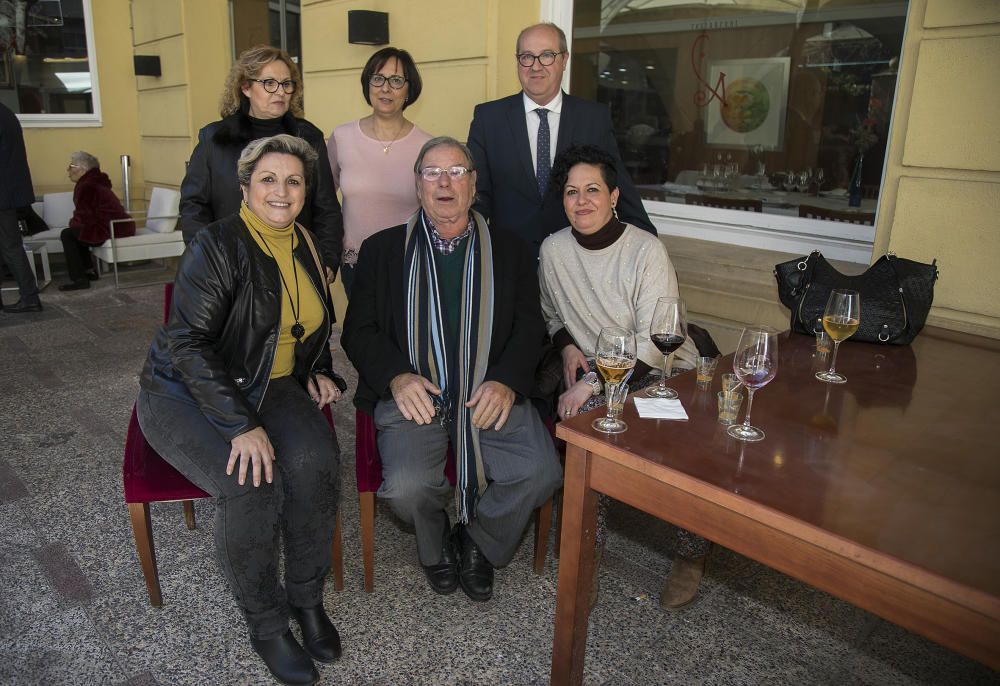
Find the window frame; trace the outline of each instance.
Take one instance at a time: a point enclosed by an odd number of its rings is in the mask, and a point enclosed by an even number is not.
[[[93,107],[93,114],[59,114],[55,113],[37,114],[16,114],[23,128],[74,128],[97,127],[103,126],[100,92],[91,0],[81,0],[83,13],[89,72],[91,77],[91,87]]]

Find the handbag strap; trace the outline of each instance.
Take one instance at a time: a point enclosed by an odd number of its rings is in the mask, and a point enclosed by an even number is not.
[[[885,255],[887,264],[889,265],[895,278],[896,284],[897,292],[903,312],[904,322],[904,329],[902,333],[910,333],[910,318],[903,287],[901,279],[895,263],[896,257],[895,253],[887,252]],[[889,338],[883,327],[883,331],[878,334],[878,337],[881,342],[888,342]]]
[[[316,265],[320,278],[326,282],[326,272],[323,266],[309,231],[299,224],[296,224],[312,255]],[[327,290],[330,305],[332,309],[333,295],[332,284],[327,283]]]

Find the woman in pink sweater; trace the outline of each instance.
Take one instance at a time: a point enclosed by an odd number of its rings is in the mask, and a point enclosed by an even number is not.
[[[407,51],[387,46],[371,56],[361,75],[362,94],[372,109],[372,115],[336,127],[329,137],[328,152],[335,183],[341,192],[344,223],[344,239],[341,272],[345,290],[350,298],[355,265],[361,244],[367,237],[382,229],[403,224],[418,207],[413,174],[413,167],[420,148],[432,136],[404,117],[403,111],[417,100],[421,92],[422,82],[414,61]]]

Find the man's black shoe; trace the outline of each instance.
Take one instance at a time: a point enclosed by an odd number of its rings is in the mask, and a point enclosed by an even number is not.
[[[431,587],[436,593],[444,595],[451,594],[457,589],[459,584],[458,571],[458,558],[455,541],[451,531],[446,529],[442,542],[441,561],[435,565],[423,565],[426,576]]]
[[[100,279],[99,273],[93,270],[91,270],[86,273],[86,278],[90,281],[96,281]]]
[[[60,291],[71,291],[88,289],[91,287],[89,279],[85,278],[58,286]]]
[[[254,649],[263,660],[271,673],[280,683],[296,686],[307,686],[315,683],[319,679],[319,675],[311,659],[294,637],[289,629],[281,635],[271,639],[257,639],[251,636],[250,640]]]
[[[11,313],[16,313],[39,312],[43,310],[42,305],[40,300],[36,297],[35,299],[26,301],[22,298],[12,305],[4,305],[4,311]]]
[[[299,624],[302,632],[304,649],[313,659],[326,663],[334,662],[341,657],[342,649],[339,635],[321,604],[312,608],[302,608],[290,607],[291,614]]]
[[[460,564],[459,579],[461,587],[468,597],[474,601],[481,602],[487,601],[493,596],[494,568],[478,546],[471,537],[464,526],[459,523],[456,527],[456,536],[460,549]]]

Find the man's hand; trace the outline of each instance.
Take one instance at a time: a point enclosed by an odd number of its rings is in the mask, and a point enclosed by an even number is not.
[[[248,467],[252,462],[252,480],[255,487],[260,486],[262,469],[266,483],[272,483],[273,477],[272,464],[275,459],[274,450],[263,427],[259,427],[231,439],[231,451],[226,470],[226,475],[232,475],[238,459],[239,465],[238,482],[241,486],[245,484]]]
[[[403,373],[394,377],[390,383],[390,390],[401,414],[408,420],[414,421],[419,425],[430,424],[433,420],[435,413],[435,407],[428,394],[441,395],[442,391],[430,381],[419,375],[411,373]]]
[[[567,418],[578,413],[583,404],[593,396],[593,389],[591,385],[581,380],[560,395],[557,406],[560,418]]]
[[[578,347],[574,344],[570,344],[562,347],[561,354],[563,362],[564,380],[565,388],[571,389],[576,381],[577,369],[582,369],[585,373],[589,371],[589,367],[586,358]]]
[[[341,397],[341,393],[332,380],[322,374],[317,374],[308,380],[307,385],[307,390],[310,396],[321,411],[328,403],[336,403]]]
[[[475,409],[472,419],[472,424],[479,429],[485,429],[493,425],[497,432],[503,427],[508,417],[515,398],[513,390],[498,381],[485,381],[474,392],[466,406]]]

